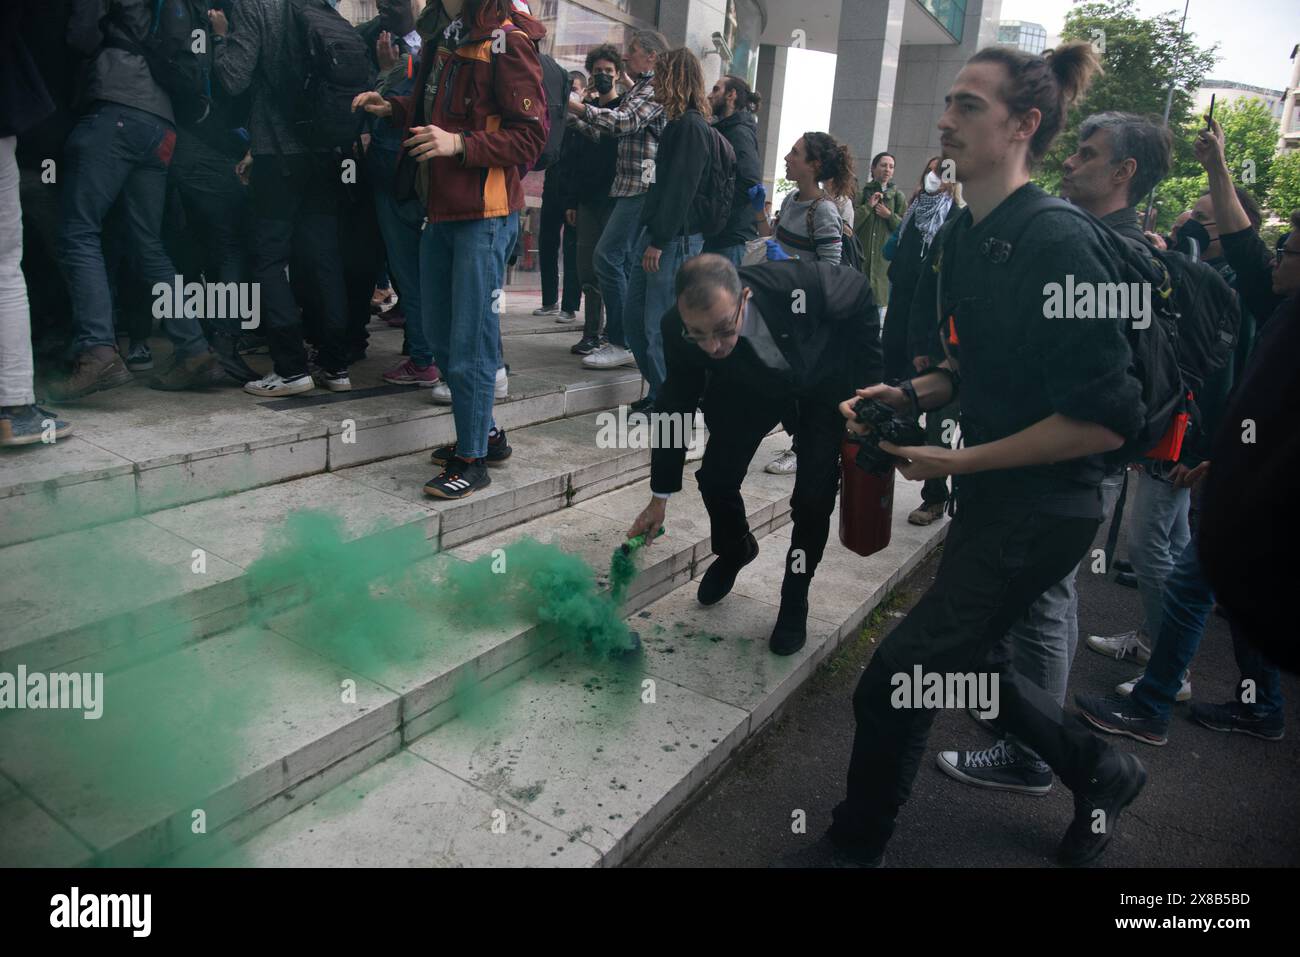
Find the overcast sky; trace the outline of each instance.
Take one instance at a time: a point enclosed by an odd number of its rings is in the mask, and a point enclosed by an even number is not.
[[[1220,60],[1212,72],[1212,77],[1280,90],[1285,89],[1291,74],[1290,52],[1300,40],[1300,0],[1191,0],[1186,29],[1205,48],[1218,40]],[[833,54],[791,48],[788,59],[776,176],[784,176],[783,157],[804,131],[828,129],[836,59]],[[1072,0],[1003,0],[1000,20],[1026,20],[1044,25],[1051,39],[1058,38]],[[1138,9],[1149,16],[1173,10],[1181,19],[1184,0],[1138,0]]]

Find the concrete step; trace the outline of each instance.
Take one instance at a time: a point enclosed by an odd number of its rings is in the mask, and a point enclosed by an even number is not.
[[[450,406],[432,404],[428,389],[387,385],[380,376],[399,359],[402,332],[373,323],[369,357],[351,368],[352,393],[329,393],[319,389],[309,395],[273,400],[250,397],[232,383],[192,392],[164,393],[148,389],[143,382],[153,373],[140,374],[138,383],[53,406],[74,425],[74,435],[55,443],[6,452],[0,472],[0,546],[30,541],[309,476],[412,453],[453,440],[454,426]],[[581,330],[558,325],[570,335],[539,335],[534,327],[555,321],[510,315],[505,325],[505,356],[510,368],[510,396],[496,405],[497,424],[508,430],[632,402],[641,396],[642,382],[635,369],[588,370],[568,351]],[[163,368],[170,348],[164,340],[153,340],[156,366]],[[259,374],[270,369],[268,356],[248,357]]]
[[[684,582],[629,618],[644,639],[645,654],[634,663],[601,663],[568,651],[431,732],[276,822],[221,858],[229,866],[616,866],[650,838],[686,800],[780,709],[804,680],[844,642],[853,638],[872,609],[943,540],[947,522],[921,529],[906,523],[906,514],[920,503],[920,483],[900,482],[896,493],[893,539],[888,549],[863,560],[832,540],[812,586],[808,645],[798,654],[784,659],[770,654],[765,643],[775,617],[789,527],[773,530],[763,541],[759,559],[743,571],[732,594],[714,607],[701,607],[695,598],[696,581]],[[668,514],[676,528],[676,500]],[[696,562],[696,580],[708,565]]]
[[[86,722],[77,711],[12,711],[0,716],[0,793],[0,834],[22,825],[26,839],[0,842],[0,863],[143,865],[169,855],[180,861],[203,860],[263,828],[450,720],[468,703],[490,697],[559,655],[564,646],[523,612],[504,613],[489,626],[459,627],[438,586],[451,564],[472,561],[525,536],[554,542],[602,570],[649,493],[645,483],[586,498],[514,528],[500,530],[414,562],[400,581],[363,582],[360,597],[340,581],[341,604],[328,581],[312,600],[282,611],[263,603],[246,608],[219,634],[104,675],[104,717]],[[697,497],[687,494],[674,501],[670,533],[648,550],[622,610],[628,615],[685,583],[702,568],[709,551],[707,517]],[[788,520],[788,505],[747,489],[748,510],[757,535],[766,535]],[[396,564],[404,562],[418,530],[392,531]],[[105,659],[85,658],[78,671],[95,672]],[[368,639],[352,646],[334,640],[343,633]]]
[[[227,629],[244,620],[248,601],[290,604],[296,593],[261,594],[246,571],[279,537],[282,518],[296,509],[323,509],[342,518],[345,537],[360,546],[377,536],[399,536],[412,525],[421,529],[420,541],[406,541],[413,559],[487,536],[501,529],[587,501],[604,492],[642,479],[648,474],[649,450],[610,450],[597,448],[597,412],[508,431],[514,454],[505,466],[491,469],[492,486],[462,501],[440,502],[422,494],[422,485],[437,471],[424,451],[307,477],[0,548],[0,579],[6,582],[0,601],[0,615],[9,623],[0,639],[0,670],[49,670],[95,654],[104,667],[119,667],[122,662],[104,654],[118,648],[129,660]]]

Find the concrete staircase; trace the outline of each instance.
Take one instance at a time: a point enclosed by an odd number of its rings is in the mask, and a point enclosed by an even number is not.
[[[527,535],[579,554],[600,572],[648,495],[648,451],[597,449],[594,410],[636,398],[641,384],[634,372],[586,373],[566,352],[571,339],[521,328],[510,337],[511,398],[496,410],[517,452],[488,489],[463,502],[433,503],[419,492],[430,473],[427,447],[452,438],[449,414],[412,390],[328,396],[318,405],[263,406],[223,393],[185,395],[183,409],[122,389],[67,412],[84,435],[4,469],[0,515],[6,538],[0,553],[0,670],[105,672],[105,729],[55,711],[0,712],[0,865],[136,865],[150,863],[616,865],[773,713],[796,687],[942,537],[943,528],[912,528],[903,518],[919,501],[919,484],[899,483],[891,548],[863,560],[832,543],[813,587],[809,646],[783,660],[766,651],[787,541],[791,479],[760,471],[784,443],[773,435],[756,457],[744,489],[752,527],[765,546],[726,601],[706,610],[694,601],[694,583],[710,561],[707,515],[690,486],[670,504],[667,536],[646,552],[623,609],[645,643],[642,656],[600,664],[562,644],[527,614],[507,613],[489,627],[450,628],[435,586],[451,564],[474,561]],[[375,612],[392,607],[430,632],[403,636],[418,653],[388,658],[333,648],[314,601],[299,582],[260,592],[248,570],[277,541],[285,514],[306,507],[333,513],[358,557],[390,552],[411,574],[374,590]],[[179,755],[176,768],[158,767],[154,757]],[[388,637],[387,619],[375,621],[376,643]]]

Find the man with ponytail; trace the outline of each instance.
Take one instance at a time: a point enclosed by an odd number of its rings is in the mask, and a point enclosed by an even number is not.
[[[899,471],[910,480],[954,475],[957,507],[934,584],[876,652],[854,694],[856,729],[845,800],[837,807],[824,851],[836,862],[877,865],[914,779],[935,712],[896,692],[899,675],[969,676],[981,670],[994,672],[994,708],[1000,727],[1033,749],[1074,793],[1076,811],[1057,852],[1060,862],[1077,866],[1100,856],[1114,834],[1120,813],[1141,791],[1147,774],[1135,757],[1111,748],[1065,712],[1055,698],[1006,666],[1002,638],[1042,593],[1074,568],[1093,540],[1102,517],[1103,458],[1140,432],[1145,412],[1122,321],[1117,318],[1050,318],[1045,302],[1051,284],[1119,283],[1126,273],[1103,228],[1068,210],[1045,209],[1019,231],[1011,228],[1046,197],[1029,176],[1062,127],[1067,112],[1100,67],[1091,45],[1073,42],[1040,57],[1000,46],[981,50],[957,74],[938,125],[944,158],[952,160],[969,206],[951,219],[932,245],[913,299],[913,314],[927,314],[946,360],[904,383],[863,388],[840,409],[856,431],[852,407],[858,396],[878,399],[907,414],[941,407],[960,395],[965,448],[896,447],[882,441],[881,448],[900,457]]]

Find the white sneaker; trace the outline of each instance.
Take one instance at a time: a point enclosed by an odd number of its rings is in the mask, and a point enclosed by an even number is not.
[[[560,313],[558,306],[544,306],[532,311],[532,315],[536,317],[554,316]]]
[[[258,396],[285,396],[305,393],[314,390],[315,384],[311,376],[306,374],[286,380],[272,371],[261,379],[245,383],[242,389],[247,393]]]
[[[1129,631],[1109,636],[1088,635],[1086,640],[1087,646],[1097,653],[1120,660],[1125,659],[1132,659],[1144,665],[1150,658],[1150,648],[1142,642],[1137,631]]]
[[[347,369],[337,373],[331,373],[321,369],[312,376],[313,380],[317,382],[328,390],[334,392],[343,392],[353,390]]]
[[[568,311],[559,311],[556,317],[555,321],[560,324],[571,324],[577,322],[577,317],[576,313]]]
[[[1176,701],[1183,702],[1190,700],[1192,696],[1189,672],[1184,672],[1181,685],[1176,697]],[[1139,674],[1133,679],[1119,684],[1116,688],[1117,694],[1127,697],[1131,695],[1138,681],[1142,679],[1144,672]]]
[[[611,343],[606,343],[582,359],[582,367],[594,369],[612,369],[622,366],[635,365],[635,357],[628,349]]]
[[[792,447],[784,451],[774,460],[766,466],[765,471],[772,474],[787,475],[797,471],[797,456]]]
[[[452,400],[451,390],[445,378],[432,387],[431,394],[432,401],[437,404],[451,404]],[[496,373],[494,388],[494,399],[505,399],[508,395],[508,383],[507,372],[505,368],[499,368]]]

